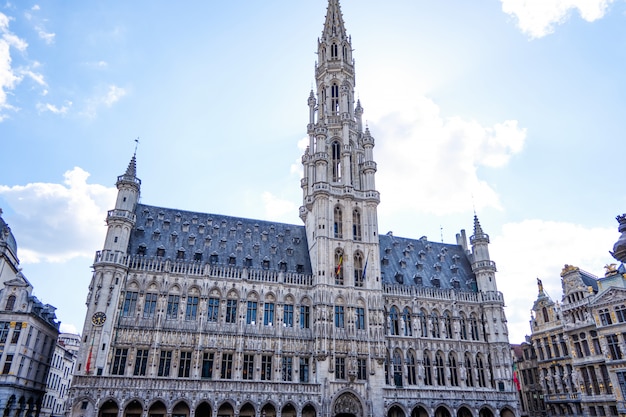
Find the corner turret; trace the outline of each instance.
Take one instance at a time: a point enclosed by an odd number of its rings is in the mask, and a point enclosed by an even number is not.
[[[474,233],[470,238],[470,242],[472,249],[472,269],[476,276],[478,290],[482,292],[493,292],[497,291],[496,280],[495,281],[496,264],[490,258],[488,247],[490,242],[489,237],[483,230],[478,219],[477,215],[474,215]]]

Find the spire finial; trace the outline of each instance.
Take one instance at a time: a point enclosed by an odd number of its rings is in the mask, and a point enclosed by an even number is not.
[[[133,156],[136,156],[137,150],[139,143],[139,137],[138,137],[134,140],[135,142],[135,147]]]

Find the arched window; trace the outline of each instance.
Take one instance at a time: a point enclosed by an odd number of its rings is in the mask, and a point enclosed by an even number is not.
[[[333,228],[334,238],[339,238],[339,239],[343,238],[342,228],[343,226],[342,217],[342,211],[341,207],[337,206],[334,209],[334,215]]]
[[[16,299],[15,295],[10,295],[7,300],[6,306],[5,307],[5,311],[12,311],[14,308],[15,303]]]
[[[547,308],[543,306],[542,311],[544,323],[548,323],[549,322],[549,318]]]
[[[344,277],[343,256],[343,252],[339,247],[335,252],[335,285],[344,285]]]
[[[427,320],[425,312],[422,309],[418,314],[420,325],[420,333],[421,337],[428,337],[428,327]]]
[[[451,339],[452,337],[452,326],[450,314],[448,311],[445,311],[443,315],[443,326],[446,338]]]
[[[409,385],[417,385],[416,372],[416,364],[414,352],[410,351],[407,354],[407,381]]]
[[[443,354],[440,350],[436,353],[435,360],[435,373],[436,377],[437,385],[442,386],[446,385],[445,380],[445,372]]]
[[[359,210],[354,208],[353,213],[353,239],[356,241],[361,241],[362,239],[361,222],[361,214]]]
[[[389,317],[389,327],[390,327],[389,331],[391,335],[398,335],[399,333],[398,313],[398,309],[394,306],[392,306],[390,310]]]
[[[403,332],[404,336],[412,336],[412,325],[411,312],[409,308],[405,307],[402,314],[403,325],[404,327]]]
[[[331,113],[336,115],[339,111],[339,86],[336,84],[332,84],[331,87]]]
[[[467,340],[467,326],[465,314],[461,313],[459,321],[460,333],[460,338],[463,340]]]
[[[365,271],[363,267],[363,257],[360,252],[356,252],[354,256],[354,283],[355,287],[363,287],[365,279],[364,274],[365,276]]]
[[[470,318],[470,328],[471,336],[472,340],[477,340],[479,339],[478,326],[478,322],[477,318],[475,314],[472,314]]]
[[[424,384],[427,385],[433,385],[432,376],[432,367],[431,362],[430,355],[428,351],[424,351]]]
[[[331,58],[338,58],[338,46],[336,43],[332,43],[334,44],[331,44]]]
[[[484,365],[482,357],[479,353],[476,358],[476,366],[478,378],[478,383],[480,387],[484,387],[486,386],[485,373]]]
[[[470,355],[468,351],[465,355],[465,362],[466,382],[466,386],[471,387],[475,386],[474,385],[473,369],[472,360]]]
[[[402,362],[402,356],[399,350],[395,350],[393,357],[393,373],[394,385],[397,387],[403,387]]]
[[[341,146],[338,141],[334,141],[331,145],[332,157],[332,182],[339,182],[341,179]]]
[[[439,317],[437,313],[433,311],[431,318],[432,329],[431,330],[432,337],[437,338],[441,337],[440,336]]]
[[[449,355],[449,360],[448,360],[450,372],[450,384],[453,386],[459,386],[458,378],[457,363],[455,355],[451,352]]]

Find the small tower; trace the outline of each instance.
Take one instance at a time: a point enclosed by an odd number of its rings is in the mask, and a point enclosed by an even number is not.
[[[136,219],[135,210],[139,199],[141,182],[136,175],[136,157],[134,154],[124,174],[118,176],[116,184],[118,191],[115,207],[107,213],[107,232],[103,249],[97,252],[94,262],[92,278],[86,303],[87,307],[87,313],[83,329],[83,347],[80,352],[78,363],[84,363],[85,367],[77,370],[80,375],[101,374],[107,371],[105,366],[109,348],[108,341],[113,330],[115,314],[120,293],[117,289],[122,284],[128,270],[128,249],[130,233],[134,226]]]
[[[488,247],[490,241],[489,236],[483,231],[477,216],[475,214],[474,219],[474,233],[470,238],[470,242],[472,249],[472,269],[476,276],[478,291],[483,292],[497,292],[497,287],[495,278],[496,264],[490,258]]]
[[[626,261],[626,213],[615,217],[619,224],[618,230],[621,234],[618,240],[614,245],[613,252],[610,252],[613,257],[620,262],[623,263]]]

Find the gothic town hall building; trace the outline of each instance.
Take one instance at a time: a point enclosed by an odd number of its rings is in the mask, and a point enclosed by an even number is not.
[[[309,144],[303,156],[303,202],[299,213],[304,226],[152,206],[139,202],[141,183],[137,176],[135,155],[117,181],[118,197],[107,217],[108,230],[103,248],[96,253],[87,300],[88,309],[70,400],[70,415],[77,417],[410,417],[489,417],[518,415],[503,298],[496,285],[496,268],[488,253],[489,238],[475,217],[469,244],[463,230],[453,244],[378,234],[377,206],[381,200],[375,184],[374,138],[362,122],[363,108],[354,95],[355,77],[351,38],[347,35],[338,0],[329,0],[315,68],[316,90],[309,95]]]

